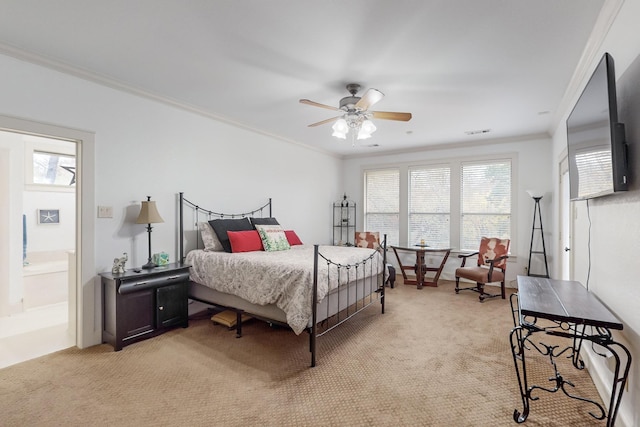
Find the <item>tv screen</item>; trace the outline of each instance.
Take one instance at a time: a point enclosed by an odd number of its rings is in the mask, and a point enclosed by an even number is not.
[[[615,77],[613,58],[609,54],[605,53],[583,91],[567,120],[567,135],[571,200],[589,199],[627,190],[626,149],[623,124],[618,123]]]

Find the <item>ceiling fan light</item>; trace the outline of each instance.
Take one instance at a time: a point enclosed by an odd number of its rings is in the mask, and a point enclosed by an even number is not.
[[[371,134],[366,132],[361,129],[358,133],[357,139],[360,140],[362,140],[367,139],[371,137]]]
[[[346,136],[349,130],[348,124],[347,124],[346,120],[345,120],[341,118],[336,121],[332,127],[332,128],[334,132],[333,132],[332,136],[342,139],[346,139]]]
[[[335,131],[332,133],[332,137],[333,136],[340,139],[346,139],[346,134],[344,133],[342,133]]]
[[[364,120],[361,125],[360,129],[358,133],[357,139],[361,140],[370,138],[372,134],[372,133],[376,131],[376,127],[371,120]]]
[[[370,120],[364,120],[361,126],[361,129],[365,130],[366,132],[370,134],[374,133],[377,129],[374,123]]]

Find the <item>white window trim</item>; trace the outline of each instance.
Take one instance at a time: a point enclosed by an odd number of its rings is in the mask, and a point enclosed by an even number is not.
[[[519,173],[518,160],[518,153],[510,152],[490,155],[435,159],[431,161],[411,162],[403,162],[365,166],[361,167],[361,175],[362,181],[361,196],[364,200],[366,190],[364,181],[366,172],[393,169],[400,169],[400,221],[399,232],[401,244],[405,243],[408,236],[408,224],[409,170],[414,168],[429,167],[440,165],[448,165],[451,169],[451,229],[450,234],[452,253],[457,254],[462,252],[459,247],[461,239],[460,233],[461,229],[461,171],[462,163],[475,162],[509,160],[511,164],[511,217],[510,226],[511,230],[510,243],[510,253],[515,252],[519,239],[517,226],[518,222],[518,177]],[[517,259],[515,255],[510,255],[509,262],[513,262]],[[364,208],[366,207],[363,202],[362,219],[364,225]]]

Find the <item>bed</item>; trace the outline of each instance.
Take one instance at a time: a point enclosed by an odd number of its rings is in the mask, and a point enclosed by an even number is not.
[[[296,334],[307,332],[310,337],[311,367],[316,366],[316,339],[345,322],[364,309],[376,302],[380,302],[382,315],[385,307],[385,282],[388,275],[386,264],[386,244],[384,240],[374,248],[326,246],[303,244],[293,230],[283,229],[272,215],[271,199],[265,204],[248,212],[229,214],[207,209],[185,198],[183,193],[179,193],[179,255],[181,260],[190,265],[189,298],[214,306],[235,311],[237,317],[236,336],[242,336],[242,315],[246,314],[263,321],[288,327]],[[273,246],[266,233],[282,229],[287,241],[283,247]],[[247,220],[251,224],[252,230],[244,230]],[[222,238],[212,244],[211,239],[216,240],[216,234]],[[256,244],[256,235],[263,239]],[[240,223],[242,230],[234,229]]]

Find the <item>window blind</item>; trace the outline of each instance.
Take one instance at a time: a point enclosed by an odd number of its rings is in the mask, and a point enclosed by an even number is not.
[[[408,244],[416,244],[423,240],[432,247],[450,247],[450,167],[435,166],[426,168],[418,168],[409,170],[409,220],[408,224],[409,236]]]
[[[585,150],[577,150],[575,159],[578,176],[579,187],[578,192],[579,197],[611,191],[613,188],[613,174],[611,160],[611,149],[603,149],[597,147]]]
[[[366,230],[357,230],[360,231],[378,231],[381,237],[387,233],[387,245],[393,244],[397,245],[399,241],[399,196],[400,188],[399,169],[384,169],[386,170],[365,171],[365,226]]]
[[[511,160],[498,160],[487,162],[462,163],[461,168],[461,250],[477,250],[482,236],[511,239]]]

